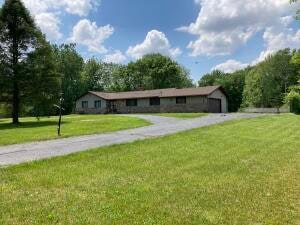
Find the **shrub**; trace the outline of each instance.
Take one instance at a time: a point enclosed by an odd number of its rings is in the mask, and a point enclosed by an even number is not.
[[[289,103],[291,109],[291,113],[292,112],[296,114],[300,115],[300,86],[294,86],[296,87],[292,87],[286,97],[286,102]]]

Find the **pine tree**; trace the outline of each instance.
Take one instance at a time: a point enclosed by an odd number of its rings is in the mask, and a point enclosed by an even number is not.
[[[29,53],[35,50],[38,44],[38,39],[41,38],[41,32],[36,26],[33,19],[21,0],[6,0],[0,11],[0,64],[3,66],[0,75],[0,84],[6,85],[2,94],[12,105],[12,113],[13,123],[16,124],[19,122],[20,96],[26,83],[27,75],[23,73],[24,62],[28,56]]]

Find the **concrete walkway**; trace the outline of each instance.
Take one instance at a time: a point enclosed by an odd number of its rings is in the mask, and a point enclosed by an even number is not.
[[[84,151],[95,148],[116,144],[132,142],[138,140],[140,140],[167,135],[196,128],[208,126],[221,123],[228,121],[237,119],[252,118],[263,116],[260,114],[210,114],[210,115],[203,117],[185,120],[181,120],[174,118],[146,115],[128,115],[145,119],[153,123],[153,125],[129,130],[125,130],[112,133],[75,137],[31,143],[20,144],[0,147],[0,166],[4,166],[13,165],[26,162],[43,159],[70,154],[72,153]]]

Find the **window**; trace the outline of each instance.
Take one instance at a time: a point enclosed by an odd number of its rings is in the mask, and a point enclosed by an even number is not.
[[[176,100],[176,104],[186,104],[186,97],[177,97]]]
[[[88,107],[88,101],[82,101],[82,107],[83,109],[87,109]]]
[[[94,108],[99,109],[97,108],[101,108],[101,101],[99,100],[97,101],[95,101],[94,104]]]
[[[137,99],[127,99],[126,102],[126,106],[129,107],[137,106]]]
[[[158,97],[154,97],[156,98],[150,98],[150,105],[152,106],[156,106],[160,105],[160,98]]]

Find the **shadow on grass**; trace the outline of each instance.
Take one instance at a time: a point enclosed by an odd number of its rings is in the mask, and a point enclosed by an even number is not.
[[[11,123],[6,123],[4,124],[0,123],[0,130],[17,129],[24,129],[35,128],[49,126],[55,126],[57,125],[57,121],[40,121],[32,122],[34,121],[29,121],[27,122],[20,122],[20,123],[16,125]],[[69,122],[64,122],[66,121],[62,122],[62,126],[64,124],[71,123]]]

